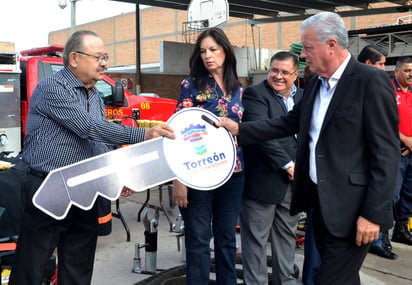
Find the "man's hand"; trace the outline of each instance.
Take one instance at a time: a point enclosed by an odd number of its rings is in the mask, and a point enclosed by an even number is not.
[[[356,244],[359,246],[370,243],[378,239],[379,237],[380,226],[368,220],[361,216],[358,217],[357,223]]]
[[[402,148],[401,149],[401,154],[402,156],[406,156],[407,155],[411,152],[409,148],[405,147],[404,147]]]
[[[400,132],[399,131],[400,139],[400,140],[407,149],[409,149],[409,151],[412,151],[412,137],[409,137],[405,135]],[[403,152],[403,150],[401,151]],[[401,154],[403,155],[403,153]]]
[[[178,181],[179,180],[174,180],[173,183],[173,193],[172,195],[174,203],[180,207],[185,208],[186,208],[188,204],[187,195],[187,187],[183,184]]]
[[[295,165],[293,162],[293,165],[285,170],[288,174],[289,180],[293,181],[294,179],[294,173]]]
[[[169,125],[165,124],[159,124],[147,130],[146,131],[145,140],[147,140],[162,136],[163,136],[167,137],[171,139],[175,139],[175,135],[173,130]]]
[[[217,122],[214,124],[218,127],[224,127],[234,136],[240,135],[239,134],[239,127],[238,123],[228,118],[224,117],[220,117],[221,121],[219,122]]]
[[[402,141],[407,148],[411,151],[412,149],[412,137],[409,137],[403,136],[403,140]]]

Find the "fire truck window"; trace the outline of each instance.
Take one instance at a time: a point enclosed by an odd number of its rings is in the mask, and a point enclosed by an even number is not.
[[[39,81],[40,81],[62,69],[63,69],[64,66],[60,64],[51,64],[46,62],[40,61],[38,63],[38,75]]]
[[[95,87],[98,91],[100,96],[105,100],[112,95],[112,89],[111,85],[109,85],[106,81],[102,80],[101,80],[96,83]]]
[[[64,66],[59,64],[60,65],[56,65],[52,64],[51,66],[52,72],[53,74],[62,69],[63,69]]]

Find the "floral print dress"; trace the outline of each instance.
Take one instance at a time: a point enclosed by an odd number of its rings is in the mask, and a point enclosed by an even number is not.
[[[240,122],[243,114],[244,109],[241,100],[243,89],[241,86],[233,93],[225,95],[212,75],[210,73],[207,85],[205,90],[199,92],[194,86],[193,79],[189,77],[184,79],[181,84],[181,91],[176,108],[176,112],[184,108],[196,107],[205,109],[220,117],[227,117],[237,122]],[[239,172],[243,170],[243,157],[241,148],[239,147],[236,138],[235,141],[237,151],[236,164],[234,172]]]

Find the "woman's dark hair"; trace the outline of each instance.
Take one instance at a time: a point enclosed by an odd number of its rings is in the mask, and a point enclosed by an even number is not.
[[[230,42],[224,32],[218,28],[214,27],[203,31],[198,37],[192,52],[189,63],[190,69],[190,77],[193,77],[194,84],[197,90],[204,90],[206,87],[209,75],[209,72],[206,68],[201,58],[200,48],[202,40],[207,37],[212,37],[216,42],[216,43],[222,47],[225,53],[224,72],[223,79],[225,86],[227,92],[231,92],[237,89],[241,84],[238,78],[236,67],[236,60],[232,46]]]

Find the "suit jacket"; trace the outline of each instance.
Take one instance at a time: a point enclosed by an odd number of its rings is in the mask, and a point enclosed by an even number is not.
[[[295,136],[288,137],[263,141],[250,145],[243,146],[245,163],[245,183],[244,194],[247,198],[266,203],[279,204],[283,201],[288,187],[291,182],[286,171],[281,168],[290,161],[295,161],[297,142]],[[276,96],[266,80],[260,83],[246,88],[242,100],[245,109],[242,120],[245,121],[253,121],[279,117],[287,113],[285,105],[280,97]],[[297,88],[294,98],[295,104],[302,98],[303,89]]]
[[[317,183],[320,207],[326,226],[331,234],[340,237],[348,237],[356,233],[356,220],[361,216],[380,225],[383,231],[392,225],[391,208],[399,162],[399,149],[398,114],[394,91],[389,77],[384,71],[359,63],[352,56],[339,81],[325,116],[316,147]],[[320,80],[313,78],[305,90],[302,100],[286,115],[278,119],[270,119],[259,122],[247,122],[239,124],[240,144],[247,144],[276,137],[285,137],[299,132],[295,169],[295,181],[291,209],[292,214],[309,209],[314,198],[309,186],[309,131],[314,100],[319,90]]]

